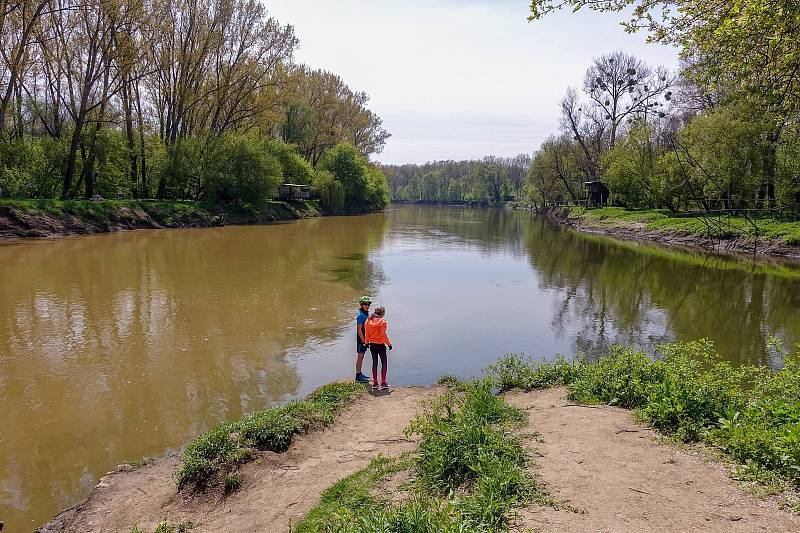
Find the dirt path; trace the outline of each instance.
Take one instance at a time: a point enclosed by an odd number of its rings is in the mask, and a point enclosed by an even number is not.
[[[556,499],[567,500],[581,512],[538,507],[523,511],[521,529],[530,528],[534,531],[561,532],[686,532],[695,531],[754,532],[758,531],[783,532],[800,532],[800,520],[792,514],[779,510],[774,502],[762,500],[748,494],[728,476],[724,467],[658,441],[654,432],[634,422],[629,411],[610,407],[593,408],[567,405],[564,389],[552,389],[531,393],[514,392],[506,396],[509,402],[529,411],[529,431],[539,432],[543,442],[530,441],[539,475]]]
[[[197,525],[192,532],[288,532],[290,524],[298,521],[319,502],[321,492],[340,479],[364,467],[378,455],[395,456],[415,448],[415,443],[404,438],[403,430],[419,411],[423,400],[432,397],[440,389],[434,388],[402,388],[390,392],[365,395],[357,399],[337,417],[337,421],[327,429],[297,438],[288,451],[282,454],[263,453],[260,460],[247,465],[241,470],[242,488],[226,499],[214,494],[188,499],[176,494],[174,482],[171,477],[180,464],[178,458],[168,458],[130,472],[115,473],[103,478],[85,503],[63,514],[41,531],[48,532],[128,532],[134,523],[151,532],[160,520],[168,519],[173,525],[187,519]]]

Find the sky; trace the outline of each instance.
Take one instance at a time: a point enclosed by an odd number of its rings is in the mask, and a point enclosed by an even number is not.
[[[392,134],[383,152],[372,158],[383,163],[420,163],[437,160],[477,159],[486,155],[511,156],[535,151],[544,139],[558,129],[560,101],[569,86],[580,87],[586,69],[594,57],[620,49],[633,54],[653,65],[677,67],[677,50],[646,43],[644,35],[625,33],[619,24],[624,16],[586,11],[559,13],[528,23],[529,0],[264,0],[270,15],[293,26],[300,41],[296,61],[339,74],[352,89],[369,93],[369,107],[383,119],[385,128]]]

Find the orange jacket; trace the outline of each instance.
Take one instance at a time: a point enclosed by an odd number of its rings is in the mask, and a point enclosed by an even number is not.
[[[391,344],[386,332],[388,324],[384,318],[380,317],[370,317],[365,324],[365,335],[366,343],[387,344]]]

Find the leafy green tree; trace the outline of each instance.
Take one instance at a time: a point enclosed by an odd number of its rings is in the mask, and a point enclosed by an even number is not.
[[[330,172],[341,185],[344,193],[345,208],[353,211],[382,209],[388,202],[388,188],[385,177],[379,169],[370,166],[366,158],[361,155],[356,147],[348,143],[339,143],[324,154],[320,162],[319,170]]]
[[[319,195],[321,207],[328,213],[337,213],[343,211],[345,199],[343,186],[335,177],[332,173],[325,170],[321,170],[316,173],[313,182],[313,186]]]
[[[744,103],[733,103],[695,118],[680,134],[681,145],[678,154],[686,160],[689,177],[702,188],[703,197],[716,202],[718,207],[735,208],[754,205],[762,185],[765,155],[771,151],[767,138],[769,127],[752,114],[752,109]]]
[[[367,192],[366,161],[352,144],[340,143],[324,154],[319,165],[319,169],[329,171],[342,184],[346,203],[355,206],[364,206]]]
[[[387,182],[385,176],[381,170],[374,166],[368,166],[366,172],[368,185],[366,199],[366,207],[372,211],[376,211],[384,209],[389,204],[389,191]]]
[[[281,180],[281,165],[277,158],[263,150],[258,144],[248,137],[237,135],[230,135],[223,138],[216,147],[203,170],[206,175],[210,196],[219,203],[260,206],[270,199]]]
[[[639,123],[603,157],[604,175],[613,196],[612,202],[629,207],[661,207],[662,193],[657,175],[656,161],[658,156],[651,140],[649,127],[644,123]]]
[[[287,144],[276,139],[272,139],[266,142],[265,148],[268,153],[277,158],[281,165],[283,178],[283,183],[302,184],[310,184],[314,177],[314,170],[312,165],[299,154],[295,146]]]
[[[288,144],[303,145],[310,143],[315,135],[315,125],[314,110],[308,105],[302,102],[296,102],[288,105],[286,109],[284,121],[281,128],[281,133],[283,141]]]

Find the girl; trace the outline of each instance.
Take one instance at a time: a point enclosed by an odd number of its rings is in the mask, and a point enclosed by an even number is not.
[[[389,350],[392,350],[392,345],[386,333],[387,329],[387,323],[384,317],[385,311],[384,307],[378,306],[365,323],[365,337],[372,356],[372,390],[388,390],[389,386],[386,380],[387,368],[387,345]],[[377,374],[379,355],[381,363],[381,380],[379,385]]]

